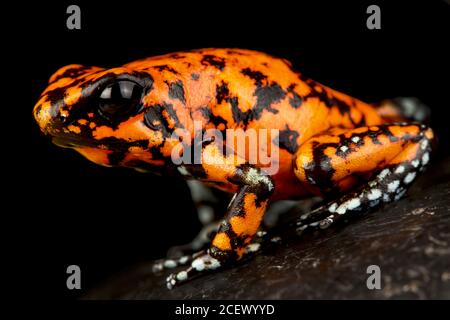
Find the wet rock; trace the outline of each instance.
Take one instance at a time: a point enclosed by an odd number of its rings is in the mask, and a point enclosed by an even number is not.
[[[432,299],[450,299],[450,159],[446,158],[434,164],[411,188],[407,196],[400,201],[358,218],[352,219],[341,226],[333,227],[326,230],[306,233],[297,238],[282,242],[268,251],[264,251],[253,259],[233,268],[210,274],[192,281],[172,290],[166,289],[165,282],[168,273],[152,274],[151,262],[136,266],[110,279],[101,286],[89,292],[84,298],[91,299],[292,299],[385,299],[393,298]],[[369,276],[366,269],[372,265],[379,266],[381,274],[381,290],[369,290],[366,283]]]

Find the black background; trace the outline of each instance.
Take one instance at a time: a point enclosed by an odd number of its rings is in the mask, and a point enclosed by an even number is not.
[[[66,1],[35,4],[27,9],[33,16],[28,34],[29,55],[28,59],[31,87],[29,104],[21,106],[28,128],[25,164],[29,173],[26,179],[24,206],[31,204],[34,209],[32,218],[28,220],[35,232],[32,240],[34,255],[46,272],[45,280],[48,294],[53,297],[77,297],[81,293],[68,291],[65,285],[67,265],[74,264],[81,266],[83,292],[104,280],[109,276],[138,262],[163,256],[169,246],[189,241],[200,227],[186,184],[175,179],[136,173],[132,170],[103,168],[89,162],[73,151],[53,146],[40,132],[31,115],[31,109],[46,86],[49,76],[61,66],[74,63],[111,67],[149,56],[204,47],[235,47],[259,50],[288,59],[307,76],[343,92],[366,101],[374,101],[397,96],[416,96],[432,108],[432,124],[440,139],[440,157],[448,154],[449,142],[448,110],[449,106],[448,70],[449,4],[444,1],[400,2],[391,3],[374,1],[343,5],[330,2],[296,2],[278,1],[268,2],[211,2],[187,1],[182,3],[147,1],[106,2]],[[368,4],[378,4],[381,8],[382,30],[367,30],[366,25]],[[77,3],[81,8],[81,30],[67,30],[66,25],[66,7]]]

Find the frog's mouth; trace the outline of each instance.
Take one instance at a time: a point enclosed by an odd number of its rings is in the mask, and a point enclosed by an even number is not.
[[[128,147],[127,143],[123,141],[116,141],[110,140],[106,141],[98,140],[87,138],[81,136],[61,135],[52,135],[51,138],[53,143],[59,147],[68,148],[81,148],[85,147],[90,148],[107,149],[119,151],[127,151]]]
[[[98,148],[99,144],[94,142],[82,139],[68,136],[53,136],[52,139],[52,143],[60,147],[67,148],[76,148],[85,147]]]

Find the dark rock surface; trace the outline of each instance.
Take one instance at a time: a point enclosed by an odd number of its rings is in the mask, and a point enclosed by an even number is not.
[[[296,239],[281,243],[272,250],[263,252],[251,260],[239,266],[202,277],[169,291],[165,286],[165,279],[168,273],[152,274],[150,262],[134,267],[110,279],[103,285],[91,291],[82,298],[89,299],[390,299],[450,299],[450,158],[436,162],[412,187],[405,198],[374,212],[349,221],[345,225],[333,227],[326,230],[306,233]],[[369,290],[366,285],[368,265],[378,265],[381,270],[381,290]]]

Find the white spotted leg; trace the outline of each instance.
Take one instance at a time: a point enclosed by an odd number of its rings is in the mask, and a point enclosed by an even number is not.
[[[431,149],[431,142],[433,138],[433,132],[424,125],[402,123],[382,126],[370,127],[365,130],[357,130],[339,139],[348,144],[335,147],[336,143],[329,143],[325,148],[321,148],[321,152],[335,148],[337,156],[343,159],[350,159],[349,154],[357,152],[361,148],[370,147],[371,152],[381,152],[384,160],[380,164],[380,168],[376,176],[356,190],[346,193],[341,197],[302,216],[293,224],[297,233],[309,228],[317,228],[324,229],[355,212],[361,212],[388,202],[399,200],[405,194],[407,189],[417,176],[429,164]],[[170,275],[166,280],[167,287],[170,289],[208,271],[216,270],[223,267],[220,261],[210,256],[207,250],[179,261],[164,261],[160,269],[181,265],[181,262],[189,267]],[[257,244],[253,243],[247,247],[246,256],[259,251],[261,247],[280,238],[274,235],[285,230],[282,226],[266,234],[260,232]],[[304,170],[313,168],[312,173],[321,173],[312,165],[307,162]],[[390,143],[396,143],[394,150],[401,150],[395,154],[389,153]],[[312,184],[317,182],[320,176],[309,176],[308,181]],[[319,146],[314,140],[312,146]],[[332,175],[322,175],[325,177],[332,178]],[[296,176],[302,177],[301,173]],[[383,153],[385,147],[387,151]]]
[[[431,141],[433,137],[431,130],[421,124],[419,133],[403,151],[392,159],[390,164],[388,164],[376,175],[374,179],[365,184],[363,188],[346,194],[337,200],[329,203],[301,216],[294,224],[298,234],[308,228],[317,228],[324,229],[342,219],[352,213],[359,212],[363,212],[376,207],[382,204],[399,200],[405,193],[420,172],[422,172],[429,163],[431,151]]]
[[[166,285],[168,289],[172,289],[177,286],[209,271],[213,271],[224,266],[220,261],[211,256],[208,252],[208,250],[204,250],[193,255],[189,257],[190,266],[180,271],[172,273],[166,279]],[[257,241],[261,241],[267,233],[259,233],[255,238],[253,242],[248,245],[247,246],[241,261],[243,261],[259,251],[261,247],[261,243]]]

